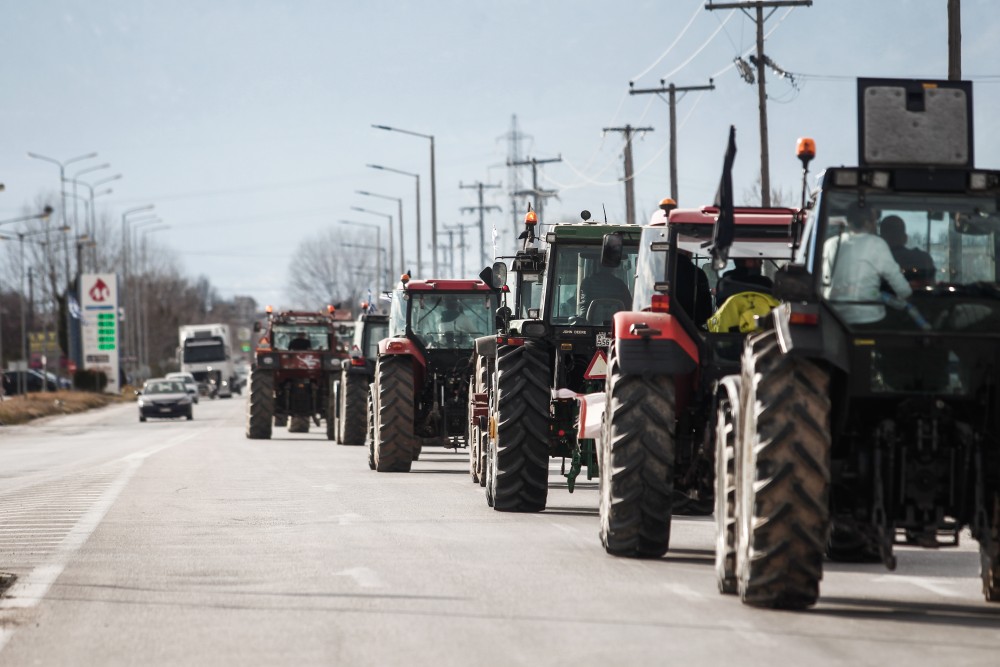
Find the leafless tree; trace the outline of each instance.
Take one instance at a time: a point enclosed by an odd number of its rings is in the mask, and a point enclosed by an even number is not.
[[[374,248],[370,249],[358,246],[372,245],[372,240],[362,233],[342,228],[323,230],[303,240],[299,245],[289,269],[289,292],[295,305],[310,310],[320,309],[324,304],[342,304],[341,308],[354,310],[357,303],[367,296],[369,290],[376,296],[379,288],[375,279],[377,262]]]

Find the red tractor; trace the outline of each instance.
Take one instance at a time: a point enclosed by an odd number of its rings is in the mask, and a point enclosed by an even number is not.
[[[655,215],[651,224],[643,228],[632,312],[617,312],[613,317],[614,340],[609,353],[602,436],[599,445],[601,539],[607,552],[619,556],[660,557],[668,550],[672,513],[711,514],[715,495],[714,443],[718,397],[727,395],[729,378],[740,373],[740,355],[746,334],[756,327],[756,316],[766,315],[777,302],[770,296],[769,277],[791,259],[790,242],[798,229],[799,213],[787,208],[736,208],[733,214],[733,237],[726,268],[714,272],[706,249],[714,237],[719,208],[707,207],[699,209],[679,209]]]
[[[401,286],[392,293],[388,337],[379,341],[374,380],[369,392],[369,466],[379,472],[408,472],[424,445],[458,446],[467,436],[469,382],[473,369],[471,363],[476,338],[495,332],[495,316],[498,305],[498,290],[492,286],[492,270],[487,268],[481,275],[482,280],[411,280],[404,275]]]
[[[337,333],[338,326],[333,317],[334,309],[331,305],[328,313],[292,311],[273,314],[268,306],[267,324],[259,340],[250,376],[250,392],[246,436],[251,439],[270,439],[273,425],[284,426],[287,422],[290,432],[308,432],[311,419],[318,427],[322,419],[328,420],[327,438],[333,439],[333,431],[330,427],[334,406],[331,389],[348,355],[347,346],[339,344]],[[254,324],[254,332],[261,332],[260,322]]]

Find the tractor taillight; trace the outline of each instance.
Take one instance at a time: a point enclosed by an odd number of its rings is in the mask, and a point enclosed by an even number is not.
[[[388,343],[386,347],[387,351],[403,350],[405,347],[404,343],[397,341],[393,341]]]
[[[819,321],[818,313],[810,312],[796,312],[794,311],[789,314],[789,324],[813,326],[818,325]]]
[[[653,312],[665,313],[669,312],[669,304],[670,306],[669,296],[664,294],[656,294],[652,296],[650,310]]]
[[[360,367],[361,366],[365,366],[365,362],[366,363],[364,358],[351,358],[351,365],[354,366]]]
[[[516,346],[523,345],[526,339],[519,337],[510,337],[498,335],[496,341],[498,345],[509,345]]]

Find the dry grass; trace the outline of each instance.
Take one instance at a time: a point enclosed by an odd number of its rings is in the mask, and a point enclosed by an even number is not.
[[[0,425],[9,425],[20,424],[46,416],[78,413],[110,404],[130,400],[130,397],[77,391],[59,391],[32,393],[22,396],[5,397],[0,404]]]

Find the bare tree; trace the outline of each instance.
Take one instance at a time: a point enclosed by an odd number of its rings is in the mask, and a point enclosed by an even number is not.
[[[342,304],[343,308],[353,310],[358,301],[366,297],[369,290],[376,295],[380,286],[376,278],[376,267],[375,250],[357,246],[371,245],[371,241],[362,234],[355,234],[338,228],[325,230],[305,239],[300,243],[289,269],[289,292],[295,305],[310,310],[320,309],[324,304]]]
[[[798,203],[794,190],[790,188],[787,191],[780,187],[771,187],[771,207],[796,207]],[[759,172],[752,186],[744,189],[742,206],[757,207],[761,206],[761,177]]]

